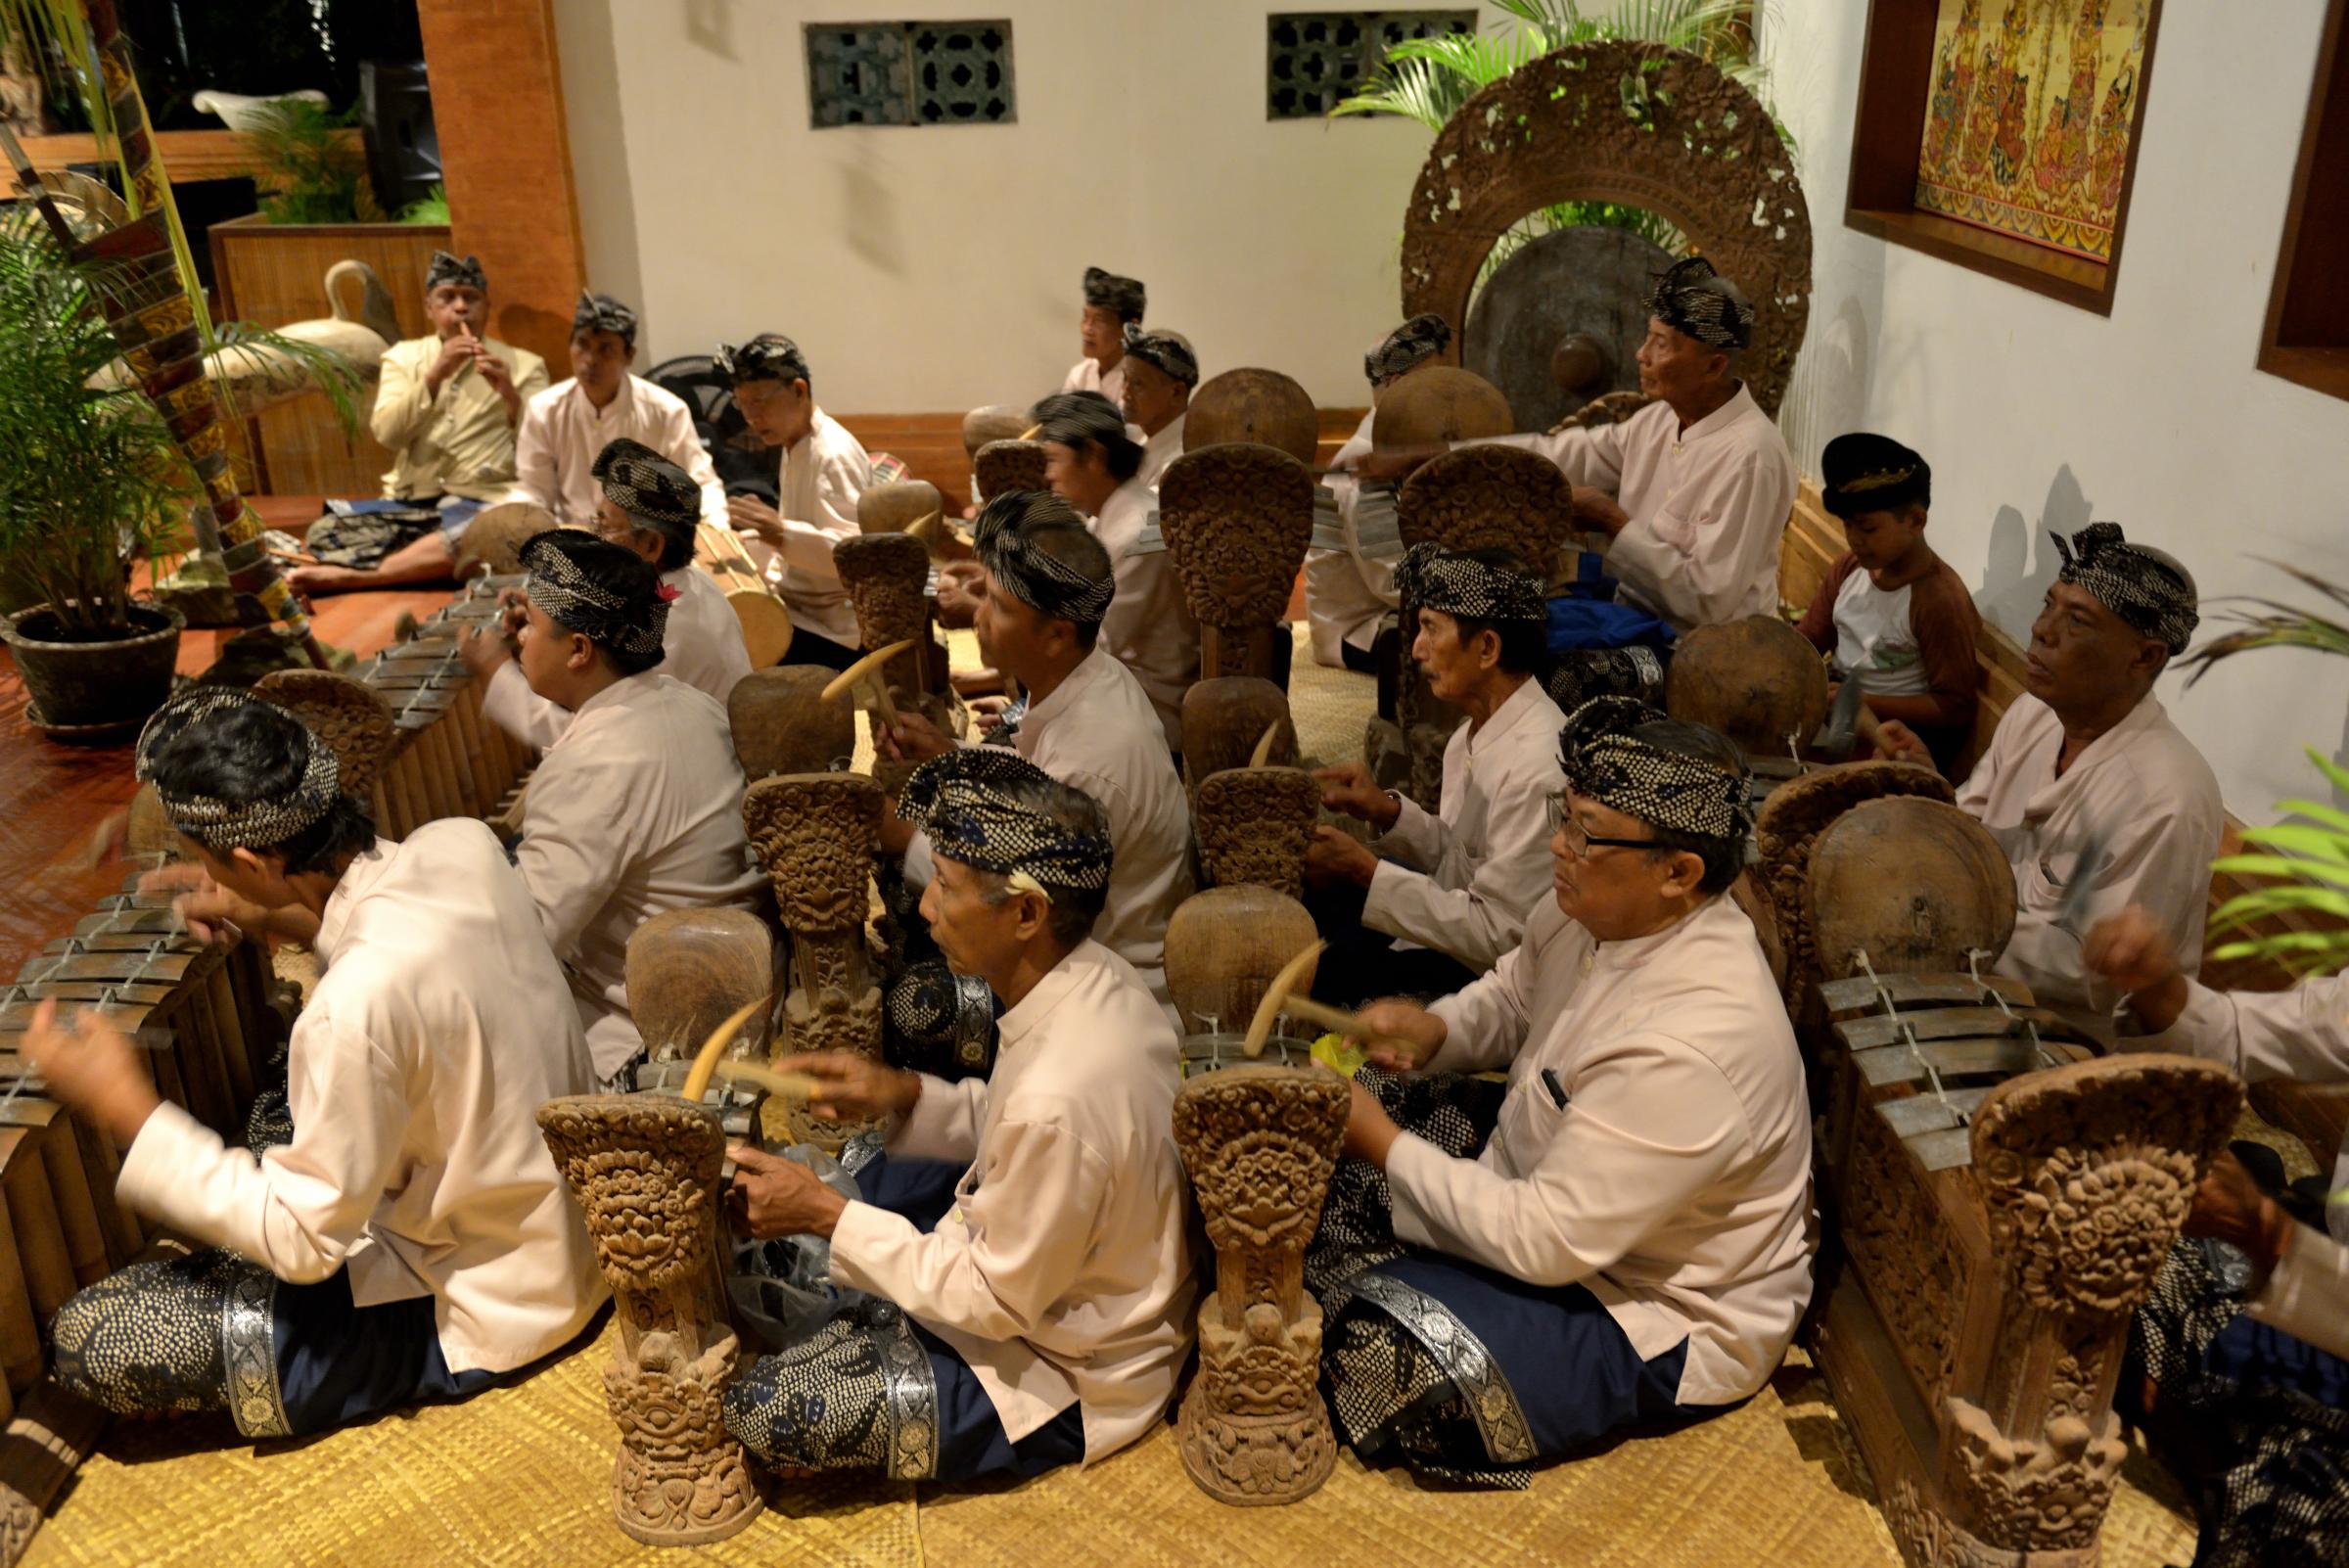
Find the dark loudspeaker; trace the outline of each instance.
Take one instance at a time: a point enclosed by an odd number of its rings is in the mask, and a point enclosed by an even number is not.
[[[424,63],[367,61],[360,66],[360,107],[371,176],[385,211],[395,215],[403,207],[428,197],[443,175]]]

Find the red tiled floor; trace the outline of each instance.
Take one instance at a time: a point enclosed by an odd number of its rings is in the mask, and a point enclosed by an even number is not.
[[[68,931],[100,898],[118,889],[126,870],[118,861],[84,869],[78,863],[91,834],[107,814],[125,806],[134,792],[130,742],[95,747],[55,743],[25,721],[26,695],[11,658],[0,648],[0,985],[48,941]],[[427,588],[329,596],[315,601],[313,622],[322,640],[364,657],[392,641],[394,623],[403,611],[422,617],[448,600],[449,588]],[[192,629],[182,635],[178,659],[180,672],[195,675],[210,666],[230,632]],[[265,522],[295,531],[320,512],[317,497],[255,498]]]

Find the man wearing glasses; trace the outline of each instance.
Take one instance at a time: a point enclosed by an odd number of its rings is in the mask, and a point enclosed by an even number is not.
[[[1325,1313],[1324,1367],[1340,1431],[1365,1460],[1397,1457],[1426,1475],[1522,1488],[1533,1464],[1585,1449],[1610,1431],[1694,1420],[1753,1395],[1778,1363],[1809,1298],[1814,1241],[1810,1131],[1803,1069],[1779,995],[1750,922],[1725,893],[1741,868],[1751,822],[1746,767],[1725,737],[1613,696],[1582,705],[1560,737],[1567,790],[1550,798],[1552,891],[1493,973],[1428,1008],[1379,1001],[1363,1013],[1375,1068],[1357,1079],[1345,1151],[1367,1166],[1343,1166],[1307,1269]],[[1478,1113],[1479,1071],[1506,1071],[1497,1116]]]

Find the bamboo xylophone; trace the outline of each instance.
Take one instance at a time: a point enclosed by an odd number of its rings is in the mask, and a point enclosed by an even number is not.
[[[400,840],[417,827],[449,816],[486,817],[498,814],[534,761],[531,751],[483,718],[483,687],[472,679],[458,653],[462,638],[478,627],[494,623],[499,613],[497,589],[519,582],[511,576],[477,578],[444,607],[418,624],[410,637],[383,651],[352,674],[386,701],[397,728],[396,748],[371,786],[370,807],[380,833]]]

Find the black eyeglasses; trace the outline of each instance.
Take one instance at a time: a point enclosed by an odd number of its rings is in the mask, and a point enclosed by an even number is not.
[[[1656,848],[1652,840],[1593,836],[1570,813],[1568,797],[1563,791],[1546,797],[1547,824],[1552,835],[1563,834],[1566,849],[1578,858],[1585,857],[1592,848]]]

